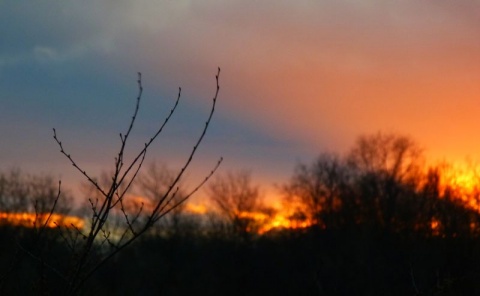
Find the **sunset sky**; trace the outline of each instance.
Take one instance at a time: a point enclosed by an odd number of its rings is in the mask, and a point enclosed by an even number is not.
[[[178,111],[148,155],[147,162],[158,160],[176,169],[188,155],[206,120],[214,93],[216,68],[221,66],[219,102],[210,130],[197,154],[187,178],[192,184],[201,180],[221,155],[225,159],[219,173],[249,168],[258,183],[266,187],[289,180],[297,162],[310,162],[322,151],[346,152],[358,135],[384,131],[409,135],[424,147],[429,160],[459,162],[465,159],[480,160],[480,2],[468,0],[404,1],[366,0],[298,1],[169,1],[8,1],[0,1],[0,169],[20,168],[28,172],[53,174],[75,189],[81,177],[61,154],[52,137],[52,127],[56,128],[65,148],[86,171],[96,175],[111,168],[120,142],[118,134],[127,129],[137,93],[137,72],[142,72],[144,91],[137,125],[133,132],[130,152],[144,145],[168,113],[181,85],[183,94]]]

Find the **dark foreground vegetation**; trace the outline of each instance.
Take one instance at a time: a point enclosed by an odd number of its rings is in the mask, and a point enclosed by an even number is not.
[[[86,295],[478,295],[480,291],[480,242],[477,238],[406,237],[378,232],[360,226],[345,230],[330,231],[314,229],[275,232],[249,241],[238,241],[213,237],[178,234],[168,238],[146,236],[119,254],[101,269],[84,287],[81,294]],[[2,242],[0,263],[3,268],[1,291],[2,295],[62,295],[65,283],[55,272],[21,252],[14,243],[17,239],[27,249],[39,247],[31,239],[31,231],[2,227],[1,232]],[[68,270],[69,253],[61,241],[48,241],[48,251],[44,251],[44,260],[57,268]]]
[[[120,252],[116,252],[74,293],[82,295],[480,295],[480,215],[474,207],[480,192],[475,184],[467,189],[456,186],[445,165],[425,168],[420,149],[409,138],[393,135],[377,134],[360,138],[347,155],[322,154],[310,165],[298,165],[291,179],[281,190],[292,221],[309,221],[311,227],[292,229],[275,228],[259,235],[260,222],[247,213],[261,212],[274,216],[274,211],[261,202],[259,191],[246,172],[218,176],[207,185],[213,210],[203,215],[192,215],[180,204]],[[1,295],[63,295],[69,284],[68,276],[74,270],[78,248],[71,244],[84,245],[85,237],[77,234],[81,229],[60,224],[57,228],[42,227],[42,223],[20,226],[4,223],[0,230]],[[57,197],[55,182],[50,178],[27,177],[13,172],[0,175],[0,203],[5,211],[16,212],[22,211],[39,212],[42,199],[46,210],[57,201],[56,209],[64,215],[78,213]],[[131,225],[110,220],[92,246],[86,265],[100,261],[115,248],[125,231],[136,231]],[[150,199],[166,190],[172,176],[165,167],[151,166],[132,189]],[[131,212],[126,207],[115,214],[122,220]],[[87,200],[93,200],[92,192],[86,190]],[[183,193],[179,190],[177,198],[183,199]]]

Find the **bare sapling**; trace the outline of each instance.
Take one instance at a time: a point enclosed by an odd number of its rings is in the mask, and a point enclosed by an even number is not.
[[[148,151],[152,144],[162,132],[177,108],[181,97],[181,88],[179,88],[178,95],[173,107],[150,139],[146,141],[142,149],[128,161],[125,156],[125,151],[138,115],[143,89],[142,84],[141,73],[138,73],[138,94],[133,115],[125,134],[120,133],[120,147],[114,161],[114,166],[107,185],[101,184],[85,170],[78,163],[66,150],[55,129],[53,129],[53,137],[59,147],[62,154],[68,159],[75,169],[81,173],[96,191],[95,198],[89,198],[90,214],[87,227],[82,229],[74,225],[72,227],[58,226],[62,231],[61,237],[71,254],[68,268],[65,268],[65,272],[60,272],[55,268],[48,265],[47,267],[55,271],[66,282],[65,289],[66,295],[74,295],[79,293],[87,280],[104,264],[122,250],[148,231],[156,222],[179,206],[200,189],[211,177],[222,162],[221,157],[213,168],[197,186],[179,199],[177,195],[179,191],[179,182],[191,164],[192,160],[208,129],[215,109],[219,90],[219,81],[220,67],[216,75],[216,88],[209,114],[201,132],[183,165],[172,180],[164,194],[156,199],[151,207],[147,208],[142,206],[134,212],[130,211],[126,205],[128,198],[128,193],[141,169]],[[119,219],[123,220],[124,226],[120,233],[113,234],[108,226]],[[50,216],[55,211],[53,206]]]

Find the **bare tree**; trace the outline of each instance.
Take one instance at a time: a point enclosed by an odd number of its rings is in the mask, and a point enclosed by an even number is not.
[[[57,198],[58,188],[58,184],[51,175],[36,175],[26,174],[19,169],[13,169],[5,173],[0,171],[0,212],[13,214],[14,213],[48,213]],[[70,211],[73,197],[68,191],[64,190],[62,203],[56,205],[56,212],[62,214],[66,214]]]
[[[353,148],[347,156],[350,166],[355,173],[357,182],[358,203],[363,211],[361,219],[369,219],[376,225],[381,225],[388,231],[392,226],[396,215],[400,214],[401,204],[411,198],[418,187],[423,173],[423,156],[422,149],[411,139],[402,135],[377,133],[377,134],[359,137]],[[402,215],[410,215],[410,213],[402,213]]]
[[[165,193],[175,178],[175,171],[168,168],[165,164],[151,163],[148,167],[146,171],[139,175],[135,190],[136,200],[130,200],[131,204],[126,206],[133,210],[137,209],[142,206],[147,208],[152,208],[155,204]],[[157,226],[156,232],[171,235],[178,234],[182,227],[181,223],[186,221],[183,215],[185,208],[185,203],[180,202],[185,199],[186,195],[184,190],[180,189],[171,201],[172,205],[177,204],[171,211]]]
[[[55,209],[55,212],[64,215],[68,214],[72,209],[73,197],[70,192],[66,190],[62,190],[62,199],[60,204],[56,201],[58,193],[58,182],[55,182],[53,177],[49,175],[44,175],[42,176],[30,176],[28,184],[29,188],[29,196],[31,204],[33,204],[33,210],[38,213],[49,213],[54,203],[57,202]]]
[[[11,212],[16,212],[27,211],[29,206],[29,188],[28,184],[27,176],[18,169],[13,169],[6,173],[0,173],[0,211],[8,213]]]
[[[405,212],[406,204],[410,202],[416,191],[422,178],[423,160],[422,150],[410,138],[394,134],[386,134],[378,133],[373,135],[361,136],[347,155],[343,158],[333,154],[325,153],[320,155],[314,163],[309,166],[302,164],[298,165],[291,180],[284,188],[287,200],[292,199],[299,201],[307,215],[315,224],[328,229],[333,227],[351,225],[370,221],[373,225],[382,225],[388,230],[395,219],[395,215],[412,215]]]
[[[293,177],[288,184],[283,187],[287,204],[294,204],[299,203],[303,208],[301,211],[315,224],[321,227],[331,228],[346,221],[337,221],[347,217],[343,217],[340,212],[345,211],[349,208],[353,207],[353,200],[346,193],[348,189],[349,173],[344,161],[334,154],[326,153],[320,155],[314,163],[310,165],[300,164],[296,167]],[[349,218],[353,218],[351,214]]]
[[[87,280],[103,265],[110,259],[145,233],[156,223],[166,215],[180,206],[183,202],[197,191],[213,174],[221,163],[221,158],[211,171],[197,187],[178,198],[180,192],[179,183],[190,164],[208,128],[215,110],[219,88],[220,67],[216,76],[216,89],[211,109],[205,124],[189,155],[180,170],[171,178],[162,195],[155,196],[151,207],[147,209],[140,207],[136,213],[131,213],[126,210],[126,204],[128,200],[128,193],[135,181],[144,162],[147,152],[152,144],[163,130],[177,108],[181,94],[181,89],[179,89],[178,96],[173,107],[153,135],[130,161],[125,158],[126,147],[138,114],[143,89],[139,72],[138,77],[138,86],[139,92],[136,100],[135,109],[127,130],[124,134],[120,133],[120,148],[115,158],[113,170],[108,179],[106,186],[99,182],[80,166],[74,158],[68,153],[55,130],[53,136],[59,147],[61,152],[69,161],[86,179],[96,189],[97,195],[89,200],[90,213],[89,226],[85,229],[76,228],[70,229],[64,228],[62,237],[71,254],[67,269],[60,269],[49,265],[45,265],[66,282],[64,294],[69,295],[74,295],[79,293]],[[113,235],[108,226],[112,222],[119,218],[115,213],[120,213],[126,226],[122,233]],[[36,257],[34,253],[32,256],[42,262],[41,257]],[[55,204],[52,208],[52,213],[55,209]]]
[[[380,132],[376,134],[360,136],[351,150],[348,156],[348,161],[355,169],[363,174],[380,174],[387,178],[402,182],[408,182],[412,180],[417,180],[419,175],[421,174],[424,160],[423,151],[414,140],[408,137],[392,133],[386,134]]]
[[[255,211],[259,210],[261,203],[261,198],[258,186],[252,184],[250,172],[245,171],[241,171],[234,173],[230,172],[222,176],[218,176],[211,182],[207,188],[207,193],[214,206],[223,218],[227,220],[231,232],[235,235],[245,238],[249,236],[249,233],[255,233],[259,226],[253,215]]]

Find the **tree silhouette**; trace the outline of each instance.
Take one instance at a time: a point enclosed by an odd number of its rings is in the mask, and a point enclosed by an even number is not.
[[[395,217],[399,212],[399,207],[411,197],[421,178],[423,163],[422,151],[414,141],[407,137],[399,135],[378,133],[373,135],[359,137],[353,148],[347,156],[347,160],[355,175],[357,185],[358,202],[362,207],[364,219],[373,219],[371,222],[385,228],[388,232],[393,226],[394,220],[402,217]]]
[[[336,155],[331,153],[322,153],[310,166],[303,164],[297,165],[293,176],[289,183],[283,188],[288,201],[287,204],[294,202],[298,202],[303,205],[303,210],[308,217],[315,224],[323,228],[337,227],[341,223],[346,222],[341,220],[349,217],[342,217],[342,211],[352,207],[352,202],[346,194],[348,183],[350,178],[348,169],[345,162]]]
[[[255,211],[259,210],[261,203],[259,190],[258,186],[252,184],[251,176],[249,172],[245,171],[239,171],[235,173],[230,172],[225,175],[216,177],[207,187],[207,193],[209,198],[212,202],[216,209],[227,222],[232,235],[245,239],[257,231],[259,226],[252,215]]]
[[[0,211],[8,213],[9,212],[18,212],[27,211],[30,205],[29,200],[29,193],[30,187],[28,184],[27,176],[24,175],[20,170],[16,169],[11,169],[8,173],[0,172]]]
[[[160,199],[165,193],[175,178],[175,171],[168,168],[165,164],[151,163],[146,170],[141,173],[138,178],[138,181],[134,189],[135,195],[138,195],[139,200],[130,200],[130,205],[125,205],[132,210],[129,212],[135,212],[141,207],[147,208],[152,208],[156,201]],[[171,202],[173,204],[177,204],[177,206],[172,209],[169,214],[164,217],[152,230],[159,234],[166,234],[167,236],[180,234],[184,227],[182,224],[187,222],[184,214],[185,209],[185,205],[182,201],[186,198],[186,194],[179,183],[180,188],[177,193],[173,198]]]

